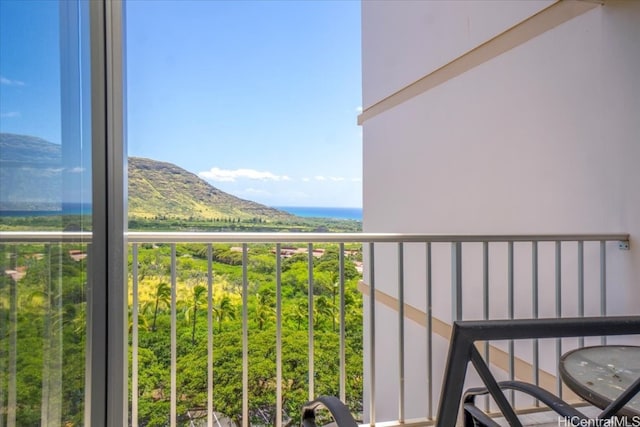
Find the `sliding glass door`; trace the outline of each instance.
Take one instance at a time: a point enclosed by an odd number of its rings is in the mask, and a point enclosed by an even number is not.
[[[31,425],[56,426],[98,425],[122,425],[124,385],[120,378],[126,378],[126,356],[119,343],[124,340],[123,308],[118,309],[117,302],[122,299],[122,253],[124,226],[117,218],[123,211],[123,190],[122,89],[118,46],[119,6],[99,1],[22,1],[2,0],[0,4],[0,427]]]

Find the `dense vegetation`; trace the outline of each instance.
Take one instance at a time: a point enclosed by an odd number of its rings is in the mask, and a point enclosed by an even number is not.
[[[34,216],[0,216],[0,231],[58,231],[62,230],[67,231],[91,231],[91,215],[82,216],[78,215],[56,215]]]
[[[289,232],[359,232],[362,228],[361,221],[326,218],[305,218],[293,216],[285,219],[267,221],[258,217],[241,219],[236,217],[224,217],[207,219],[201,218],[183,218],[168,216],[158,216],[150,219],[138,218],[129,218],[128,229],[132,231],[192,231],[215,232],[264,232],[268,231]],[[50,215],[48,216],[22,216],[18,217],[0,216],[0,231],[25,231],[44,230],[91,231],[91,216],[69,215]]]
[[[173,217],[162,217],[158,219],[146,219],[138,218],[129,220],[129,229],[143,231],[166,231],[167,229],[187,231],[239,232],[265,232],[269,231],[292,232],[361,232],[361,221],[323,218],[304,218],[292,216],[291,218],[275,220],[268,222],[259,218],[249,218],[245,219],[229,217],[206,219],[198,218],[184,219]]]
[[[16,425],[23,426],[47,425],[47,419],[62,419],[69,425],[81,425],[83,420],[85,348],[86,260],[73,260],[69,254],[70,250],[83,250],[77,245],[51,245],[0,245],[0,271],[20,271],[24,276],[17,281],[5,273],[0,276],[0,409],[0,426],[8,418],[9,404],[15,398]],[[48,403],[41,409],[42,401]]]
[[[61,245],[0,245],[0,266],[3,270],[27,267],[18,283],[5,274],[0,280],[0,405],[0,417],[5,417],[11,387],[10,372],[16,373],[17,425],[37,425],[44,415],[62,419],[65,426],[82,425],[84,378],[86,261],[72,259],[70,250],[84,251],[83,246]],[[170,245],[141,245],[138,249],[139,341],[139,416],[141,425],[167,426],[170,400]],[[183,420],[207,404],[207,246],[195,244],[178,244],[177,250],[177,363],[178,415]],[[214,245],[213,250],[213,401],[215,410],[238,422],[242,411],[242,253],[230,245]],[[276,390],[275,342],[276,258],[273,245],[250,245],[248,257],[249,400],[252,425],[272,425],[275,414]],[[301,252],[282,260],[283,402],[284,412],[297,421],[300,406],[307,398],[308,358],[308,255]],[[338,270],[338,251],[336,246],[319,246],[325,253],[313,259],[315,394],[338,394],[339,361]],[[362,397],[362,336],[361,297],[355,288],[359,275],[353,262],[346,261],[347,396],[349,404],[356,413],[360,412]],[[357,246],[347,252],[352,261],[362,256]],[[16,351],[10,355],[12,339],[17,339]],[[43,401],[49,401],[50,411],[40,408]],[[57,414],[55,404],[61,408]]]
[[[140,358],[141,376],[145,380],[140,382],[140,417],[147,425],[162,425],[166,424],[169,392],[170,294],[169,276],[170,246],[142,247],[139,254],[140,272]],[[178,414],[184,414],[191,408],[206,407],[207,325],[206,250],[204,245],[185,244],[177,246],[178,296],[178,385],[179,391]],[[242,409],[242,284],[241,253],[228,245],[216,245],[213,251],[215,261],[213,309],[214,331],[214,409],[239,422]],[[254,422],[270,425],[273,421],[276,400],[275,329],[276,288],[275,281],[276,260],[270,245],[252,245],[250,249],[248,281],[249,353],[249,399]],[[307,293],[308,289],[308,255],[301,253],[282,261],[283,382],[284,386],[283,406],[287,413],[297,417],[300,406],[307,398],[308,365],[307,361],[308,333]],[[338,395],[339,359],[337,281],[338,253],[336,247],[328,247],[322,256],[314,259],[313,293],[314,297],[315,379],[317,393]],[[347,391],[351,405],[356,411],[360,410],[362,379],[362,325],[360,296],[355,288],[359,275],[353,263],[347,262],[346,274],[347,280],[346,318],[348,375]]]

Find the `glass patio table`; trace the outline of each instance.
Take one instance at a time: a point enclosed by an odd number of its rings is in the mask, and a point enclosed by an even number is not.
[[[602,409],[606,409],[614,402],[624,394],[631,394],[630,400],[618,410],[614,411],[617,415],[631,417],[640,417],[640,396],[638,392],[640,388],[640,346],[608,345],[579,348],[566,353],[561,358],[559,367],[560,375],[565,384],[579,396],[590,403]]]

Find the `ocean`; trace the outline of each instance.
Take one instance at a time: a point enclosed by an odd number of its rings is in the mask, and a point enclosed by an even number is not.
[[[310,217],[323,218],[342,219],[362,221],[362,208],[330,207],[309,207],[281,206],[274,208],[302,217]],[[26,210],[0,211],[0,217],[46,216],[57,215],[72,215],[91,214],[91,204],[73,204],[69,203],[57,209],[47,210]]]
[[[90,215],[92,211],[92,207],[90,203],[65,203],[60,205],[52,204],[51,209],[27,210],[0,210],[0,217],[27,217],[46,216],[69,215]]]
[[[332,218],[333,219],[344,219],[362,221],[362,208],[332,207],[304,207],[282,206],[278,206],[274,208],[302,217]]]

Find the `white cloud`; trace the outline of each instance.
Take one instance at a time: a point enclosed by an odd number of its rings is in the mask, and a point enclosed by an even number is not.
[[[359,107],[356,107],[355,111],[360,114],[363,112],[363,107],[361,106],[357,106]]]
[[[13,80],[0,76],[0,84],[10,86],[24,86],[25,84],[24,82],[17,80]]]
[[[238,179],[247,179],[265,181],[288,181],[292,179],[285,175],[277,175],[267,171],[259,171],[251,169],[246,169],[244,168],[232,170],[215,167],[208,171],[200,172],[198,175],[203,178],[213,181],[220,182],[234,182]]]
[[[351,181],[354,182],[362,182],[362,179],[360,178],[352,178]]]
[[[21,117],[21,116],[20,112],[18,112],[12,111],[14,112],[0,113],[0,117],[3,118],[16,118]]]
[[[345,177],[332,176],[328,176],[318,175],[313,177],[313,179],[317,181],[324,182],[328,181],[337,182],[345,181]],[[308,182],[309,180],[310,179],[306,178],[302,181]]]
[[[85,170],[85,168],[81,167],[73,167],[75,168],[68,169],[67,172],[70,173],[83,173]]]
[[[306,177],[302,178],[303,183],[304,182],[308,182],[312,180],[311,179],[307,177]]]

